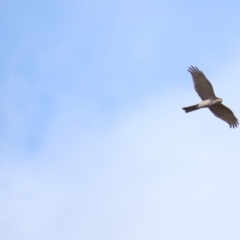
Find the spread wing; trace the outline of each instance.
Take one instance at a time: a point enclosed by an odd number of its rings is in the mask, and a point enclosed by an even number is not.
[[[238,120],[235,116],[231,110],[222,104],[215,104],[209,107],[209,108],[212,113],[217,117],[221,119],[229,124],[231,128],[234,128],[238,126],[239,125]]]
[[[213,87],[212,86],[208,79],[205,76],[202,71],[201,71],[196,67],[191,66],[188,70],[191,74],[194,82],[194,87],[196,91],[202,100],[211,99],[215,99],[216,97],[214,93]]]

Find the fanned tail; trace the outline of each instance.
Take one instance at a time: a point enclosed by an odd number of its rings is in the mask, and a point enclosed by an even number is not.
[[[194,105],[188,107],[184,107],[183,110],[185,110],[186,113],[197,110],[199,109],[198,104]]]

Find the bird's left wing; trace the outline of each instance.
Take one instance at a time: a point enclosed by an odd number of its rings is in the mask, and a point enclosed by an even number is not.
[[[215,99],[216,98],[212,85],[208,79],[206,77],[202,71],[201,71],[196,67],[191,66],[191,67],[188,68],[188,71],[191,73],[194,84],[194,87],[196,91],[202,100],[213,99]]]
[[[225,105],[221,104],[215,104],[209,107],[209,108],[212,113],[217,117],[221,119],[229,124],[231,128],[234,128],[238,126],[239,125],[238,120],[235,116],[233,112],[228,108]]]

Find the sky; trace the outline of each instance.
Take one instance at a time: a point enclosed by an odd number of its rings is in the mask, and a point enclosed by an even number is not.
[[[202,70],[213,85],[217,96],[240,118],[238,101],[240,85],[240,34],[239,30],[240,14],[240,1],[221,1],[131,0],[114,1],[81,0],[52,0],[32,1],[0,0],[0,185],[0,239],[9,240],[113,240],[151,239],[179,240],[226,239],[239,240],[240,236],[240,166],[239,129],[230,129],[228,124],[213,116],[208,109],[186,114],[181,108],[201,102],[194,90],[192,80],[187,68],[192,65]]]

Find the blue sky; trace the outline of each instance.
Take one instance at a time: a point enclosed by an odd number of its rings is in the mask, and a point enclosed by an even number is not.
[[[232,109],[239,119],[240,113],[238,103],[239,90],[240,38],[239,28],[240,16],[240,6],[238,1],[108,1],[2,1],[0,3],[0,60],[0,132],[0,238],[8,240],[37,239],[82,239],[86,240],[175,239],[223,239],[239,239],[240,210],[238,129],[232,130],[222,121],[216,118],[206,109],[186,115],[181,108],[201,101],[193,89],[191,77],[187,70],[191,64],[200,68],[214,85],[216,95],[223,98],[224,103]]]

